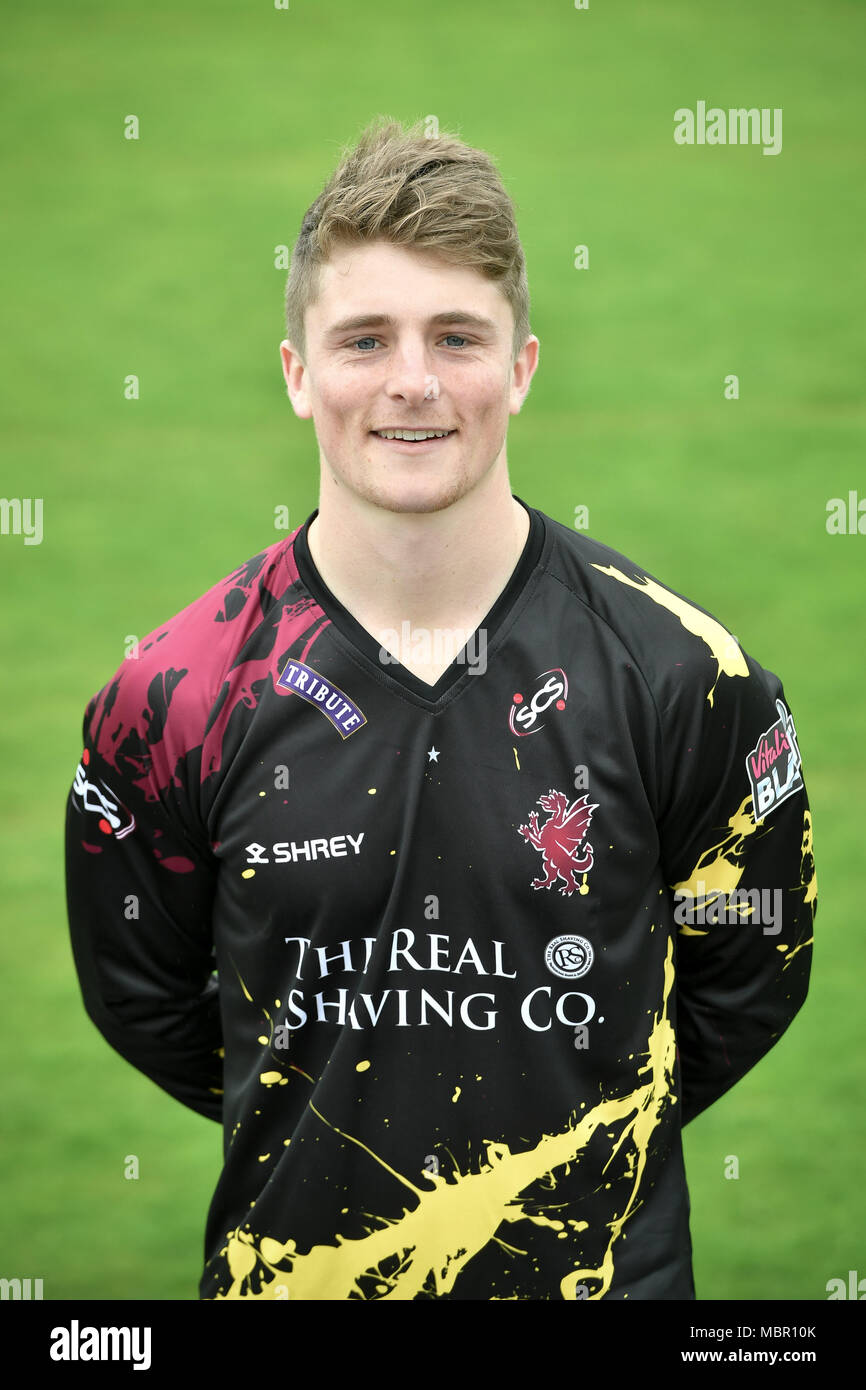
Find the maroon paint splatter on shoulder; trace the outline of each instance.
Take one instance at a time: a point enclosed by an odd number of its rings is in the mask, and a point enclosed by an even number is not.
[[[172,785],[181,786],[176,770],[189,753],[201,747],[201,781],[220,769],[226,728],[237,706],[256,707],[268,680],[278,695],[288,695],[275,684],[288,656],[303,660],[329,621],[317,603],[299,587],[299,576],[292,549],[299,527],[291,536],[252,558],[142,641],[137,658],[126,660],[88,707],[90,736],[98,753],[108,764],[130,778],[150,802]]]

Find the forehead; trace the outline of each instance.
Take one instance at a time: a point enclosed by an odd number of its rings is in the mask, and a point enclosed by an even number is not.
[[[491,331],[511,332],[511,306],[497,285],[475,267],[454,265],[429,250],[419,250],[378,242],[338,247],[320,270],[317,298],[307,307],[309,327],[326,335],[348,325],[360,327],[371,318],[381,315],[396,323],[430,321],[451,322],[472,315],[489,324]]]

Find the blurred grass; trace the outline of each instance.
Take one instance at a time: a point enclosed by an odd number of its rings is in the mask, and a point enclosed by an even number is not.
[[[701,1299],[824,1299],[826,1280],[862,1265],[863,1066],[861,1057],[864,597],[866,539],[825,533],[826,500],[866,486],[863,458],[863,120],[860,73],[866,16],[844,0],[798,9],[770,0],[757,12],[742,0],[709,12],[679,0],[643,7],[492,6],[294,5],[288,10],[154,0],[146,6],[48,3],[6,16],[7,43],[0,63],[8,209],[0,240],[6,331],[0,343],[6,448],[0,492],[45,499],[43,545],[0,537],[2,672],[0,867],[4,983],[0,1247],[3,1275],[43,1277],[46,1298],[195,1298],[207,1206],[221,1166],[220,1129],[176,1105],[109,1050],[83,1014],[66,939],[61,814],[78,755],[83,706],[119,663],[126,634],[141,636],[274,539],[274,506],[288,504],[294,527],[317,505],[317,456],[312,426],[292,416],[278,367],[285,273],[274,268],[275,246],[289,245],[341,148],[377,112],[411,120],[429,114],[495,155],[517,206],[542,357],[530,396],[508,435],[513,491],[568,525],[579,503],[590,507],[590,531],[717,615],[759,660],[782,675],[798,728],[815,820],[821,906],[811,996],[790,1032],[748,1077],[685,1131],[697,1289]],[[773,159],[756,148],[678,148],[672,141],[673,110],[707,104],[784,107],[784,151]],[[572,269],[576,244],[590,246],[590,270]],[[128,113],[142,122],[139,142],[121,138]],[[740,400],[724,400],[723,379],[739,374]],[[140,1180],[123,1179],[125,1155],[139,1156]],[[127,374],[140,376],[140,400],[123,399]],[[740,1179],[723,1178],[728,1154],[739,1157]]]

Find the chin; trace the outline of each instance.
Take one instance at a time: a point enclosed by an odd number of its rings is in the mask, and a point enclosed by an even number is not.
[[[398,514],[427,514],[447,509],[473,489],[473,483],[465,477],[447,479],[436,479],[396,482],[390,484],[383,482],[376,486],[371,485],[369,478],[354,487],[354,491],[366,501],[379,508]]]
[[[369,500],[381,508],[395,513],[410,514],[425,514],[445,510],[464,497],[470,489],[464,485],[455,484],[450,487],[444,487],[416,489],[384,489],[379,493],[369,496]]]

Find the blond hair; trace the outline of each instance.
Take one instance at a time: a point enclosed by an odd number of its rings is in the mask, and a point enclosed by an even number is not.
[[[286,334],[304,361],[306,353],[305,311],[318,295],[319,271],[337,247],[382,239],[395,246],[433,251],[451,264],[473,267],[497,284],[513,310],[512,366],[530,334],[528,286],[524,256],[517,230],[515,209],[492,159],[483,151],[467,146],[458,136],[449,133],[426,137],[421,120],[409,128],[388,117],[379,117],[363,131],[354,147],[344,148],[338,166],[305,216],[293,251],[286,291]]]

